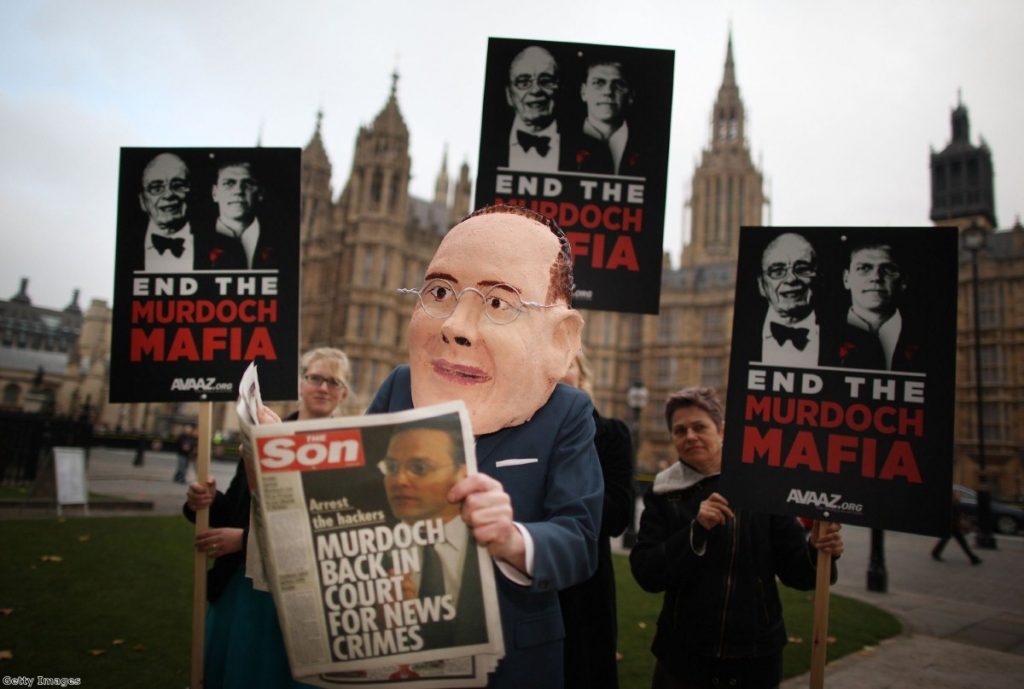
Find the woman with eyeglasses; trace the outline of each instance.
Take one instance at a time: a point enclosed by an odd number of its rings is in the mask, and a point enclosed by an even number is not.
[[[205,487],[196,481],[188,487],[183,513],[193,523],[197,509],[209,507],[211,529],[196,537],[195,547],[215,560],[207,576],[207,595],[209,603],[206,625],[204,657],[204,688],[308,687],[292,679],[272,597],[269,592],[256,590],[245,572],[246,548],[250,519],[250,488],[245,471],[244,460],[240,459],[231,483],[226,492],[217,491],[212,476]],[[334,416],[348,395],[349,360],[343,351],[332,348],[318,348],[305,353],[301,360],[299,409],[283,420],[307,420]],[[264,423],[278,421],[276,415],[263,408],[260,421]]]

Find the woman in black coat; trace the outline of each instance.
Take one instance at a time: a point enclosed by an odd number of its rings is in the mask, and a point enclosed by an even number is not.
[[[732,507],[720,487],[724,425],[722,404],[711,388],[693,387],[674,392],[665,404],[665,417],[679,461],[658,474],[644,502],[637,543],[630,555],[632,573],[643,590],[665,594],[652,649],[657,660],[651,689],[707,689],[735,686],[745,689],[776,689],[781,681],[783,645],[788,641],[776,581],[804,591],[815,588],[818,550],[837,558],[844,550],[838,524],[829,524],[822,535],[807,536],[795,517],[757,513]],[[837,573],[833,563],[831,574],[833,582]]]

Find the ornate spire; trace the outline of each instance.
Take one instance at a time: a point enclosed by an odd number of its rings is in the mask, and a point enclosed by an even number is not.
[[[447,170],[448,160],[448,146],[446,142],[444,149],[443,157],[441,165],[435,184],[435,193],[434,202],[438,204],[447,206],[448,198],[449,178]]]
[[[401,146],[407,146],[408,131],[398,105],[397,98],[397,86],[399,75],[396,68],[391,75],[391,86],[388,100],[384,107],[376,117],[372,126],[373,130],[378,134],[389,134],[399,137],[402,141]]]
[[[732,41],[731,28],[730,29],[727,42],[727,49],[722,82],[718,92],[712,115],[712,147],[723,145],[733,146],[737,145],[742,146],[744,142],[744,109],[736,80]]]
[[[732,42],[731,27],[730,25],[727,44],[727,53],[725,63],[722,87],[736,87],[735,71]]]
[[[323,115],[323,111],[321,107],[316,114],[316,121],[314,133],[309,141],[303,151],[303,164],[313,164],[324,166],[329,169],[330,165],[328,159],[321,135],[321,130]]]
[[[18,293],[12,297],[10,301],[25,304],[31,304],[31,301],[27,293],[28,278],[21,277]]]
[[[71,302],[65,307],[64,311],[65,313],[80,314],[82,313],[81,309],[78,303],[80,294],[80,290],[76,287],[73,291]]]

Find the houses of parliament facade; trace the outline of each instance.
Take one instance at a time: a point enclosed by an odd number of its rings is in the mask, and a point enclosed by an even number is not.
[[[418,286],[434,250],[448,229],[471,210],[471,175],[466,163],[449,179],[447,153],[438,171],[432,200],[410,196],[409,134],[393,83],[389,98],[372,122],[358,130],[351,168],[340,194],[332,194],[333,166],[325,150],[320,115],[302,156],[301,244],[302,260],[300,351],[323,345],[342,348],[352,361],[351,393],[344,412],[361,414],[389,370],[407,360],[406,327],[415,302],[397,288]],[[665,425],[662,403],[672,390],[695,384],[726,390],[732,326],[739,227],[763,225],[767,204],[763,173],[752,161],[730,38],[722,81],[711,111],[711,135],[693,175],[686,202],[691,234],[674,269],[665,255],[658,316],[585,311],[584,347],[594,370],[594,403],[601,413],[637,423],[639,473],[649,473],[677,458]],[[978,484],[978,416],[975,347],[979,345],[984,403],[981,413],[987,471],[994,496],[1024,495],[1024,226],[996,232],[991,155],[986,143],[971,145],[966,107],[959,103],[952,113],[952,139],[944,150],[931,152],[932,218],[936,225],[981,226],[989,241],[978,254],[980,344],[975,337],[970,253],[961,250],[956,375],[955,481],[969,485]],[[106,366],[109,361],[109,309],[96,299],[84,314],[79,341],[69,352],[65,379],[53,382],[57,411],[70,412],[89,398],[96,420],[105,425],[169,432],[194,412],[191,405],[115,405],[106,403]],[[627,390],[639,382],[649,391],[649,403],[638,413],[627,404]],[[15,382],[0,360],[0,384],[7,407],[16,404]],[[215,411],[215,427],[231,428],[231,404]],[[4,330],[4,348],[13,337]]]

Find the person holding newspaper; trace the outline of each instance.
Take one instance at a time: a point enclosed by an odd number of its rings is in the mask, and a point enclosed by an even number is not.
[[[195,547],[215,560],[207,579],[208,610],[205,640],[204,685],[206,689],[237,687],[253,688],[306,687],[292,679],[272,597],[269,592],[254,589],[244,567],[250,520],[250,488],[245,470],[244,460],[240,459],[231,483],[226,492],[218,491],[213,477],[204,485],[194,481],[188,488],[183,513],[194,523],[196,510],[210,508],[210,529],[196,536]],[[305,353],[301,361],[299,410],[285,420],[326,418],[334,415],[348,395],[349,360],[343,351],[332,348],[318,348]],[[271,411],[263,409],[260,421],[266,423],[280,420]]]
[[[584,392],[559,383],[580,348],[583,319],[570,305],[573,290],[571,250],[563,231],[550,219],[521,207],[497,206],[477,210],[447,233],[429,264],[422,287],[402,290],[419,298],[409,324],[409,365],[399,367],[388,376],[367,411],[373,413],[396,411],[458,399],[466,402],[474,434],[479,472],[459,481],[447,492],[446,501],[461,504],[461,516],[476,542],[486,547],[494,563],[506,654],[488,680],[490,688],[562,688],[564,628],[556,592],[590,577],[595,570],[603,494],[601,471],[594,443],[593,407]]]
[[[787,639],[776,581],[804,591],[815,588],[817,552],[829,553],[833,559],[831,577],[834,583],[837,573],[834,560],[844,552],[839,523],[829,523],[824,535],[808,537],[795,517],[753,513],[733,508],[719,490],[724,432],[723,406],[712,388],[689,387],[672,394],[665,404],[665,416],[679,461],[658,474],[650,491],[645,496],[637,543],[629,556],[633,576],[646,592],[666,592],[652,649],[656,659],[652,689],[706,689],[735,686],[747,689],[777,689],[782,674],[782,651]]]

